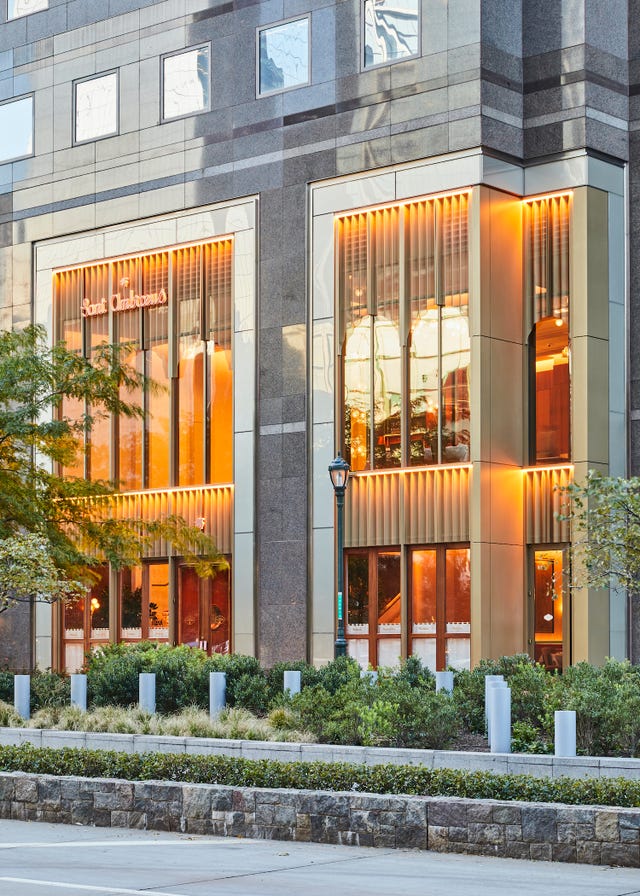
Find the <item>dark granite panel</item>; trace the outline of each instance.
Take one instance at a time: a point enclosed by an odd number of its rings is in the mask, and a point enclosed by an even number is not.
[[[260,330],[259,345],[259,397],[273,398],[282,396],[282,329],[274,328]],[[269,301],[262,296],[262,301]]]
[[[297,147],[313,147],[318,144],[325,144],[329,141],[334,141],[336,134],[336,121],[339,116],[334,115],[311,120],[296,124],[292,123],[285,127],[283,133],[283,145],[285,150]]]
[[[283,474],[283,450],[282,433],[274,434],[263,434],[259,436],[258,447],[258,477],[261,483],[264,480],[275,480],[280,481]]]
[[[482,140],[482,145],[488,149],[492,149],[498,152],[508,154],[519,160],[523,155],[523,132],[521,128],[510,125],[499,119],[491,117],[490,112],[486,111],[481,120]]]
[[[587,118],[583,132],[576,129],[574,136],[577,145],[582,145],[586,142],[587,147],[617,159],[625,160],[628,156],[628,134],[626,130],[613,126],[609,123]]]
[[[254,167],[250,165],[242,168],[235,168],[233,175],[234,195],[239,197],[275,188],[282,184],[282,162],[273,162],[275,163],[264,164]]]
[[[295,395],[285,395],[282,399],[282,419],[283,423],[292,423],[306,420],[306,394],[303,393]]]
[[[32,642],[33,636],[33,615],[30,603],[19,603],[0,615],[0,669],[7,669],[15,673],[31,673],[33,669]]]
[[[534,127],[525,127],[523,143],[524,149],[524,158],[533,159],[542,157],[550,154],[562,152],[564,148],[563,131],[563,122]]]
[[[336,174],[341,175],[351,174],[358,171],[369,170],[380,167],[384,167],[392,163],[391,142],[390,137],[385,137],[361,143],[338,146],[336,153]]]
[[[354,75],[360,71],[361,61],[360,34],[359,30],[360,12],[360,0],[344,0],[336,5],[335,32],[335,45],[336,77],[341,79],[347,76]]]
[[[319,152],[312,152],[284,159],[283,182],[285,186],[311,182],[331,177],[335,173],[336,165],[336,152],[333,148]]]
[[[270,258],[261,257],[259,276],[260,282],[260,294],[261,298],[259,311],[260,319],[260,327],[267,329],[283,326],[282,304],[283,282],[282,272],[283,266],[282,256],[278,255]]]
[[[259,426],[276,425],[280,425],[283,421],[283,409],[285,399],[281,398],[265,398],[260,401],[259,408]]]
[[[522,126],[523,106],[523,97],[520,90],[509,89],[492,83],[483,82],[482,87],[482,98],[483,112],[487,110],[495,110],[504,113],[510,117],[517,119],[520,127]]]
[[[390,141],[392,163],[397,163],[414,160],[440,154],[449,151],[449,127],[447,123],[435,126],[392,135]]]
[[[53,33],[64,32],[67,28],[67,12],[66,5],[63,6],[53,7],[47,10],[26,17],[27,28],[26,31],[27,41],[32,42],[48,37]]]
[[[493,47],[514,57],[521,57],[523,40],[523,15],[522,8],[526,0],[492,0],[491,4],[481,2],[482,41],[486,48]]]

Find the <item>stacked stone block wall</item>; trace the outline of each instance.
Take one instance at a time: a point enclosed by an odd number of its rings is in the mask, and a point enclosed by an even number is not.
[[[479,855],[640,867],[640,809],[629,809],[435,797],[390,796],[354,793],[264,789],[160,782],[136,782],[0,772],[0,818],[167,831],[200,834],[393,848],[408,848]]]

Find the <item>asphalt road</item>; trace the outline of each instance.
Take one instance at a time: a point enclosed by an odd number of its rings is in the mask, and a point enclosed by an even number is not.
[[[206,896],[328,896],[376,896],[380,894],[414,896],[557,896],[640,896],[640,870],[554,864],[503,859],[451,856],[405,850],[388,850],[209,837],[0,820],[0,896]]]

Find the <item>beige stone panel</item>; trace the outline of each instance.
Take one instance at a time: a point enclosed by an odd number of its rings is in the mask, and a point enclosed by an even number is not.
[[[523,499],[524,489],[523,474],[520,469],[495,466],[489,467],[490,483],[490,517],[491,523],[489,533],[490,539],[493,544],[510,545],[522,545],[524,541],[524,514]]]
[[[570,324],[572,339],[588,335],[608,339],[608,198],[605,192],[591,188],[584,187],[575,190],[573,196],[571,240],[571,291]]]
[[[472,541],[470,547],[471,579],[471,668],[475,667],[481,659],[491,655],[491,545],[478,541]]]
[[[572,634],[572,653],[571,660],[572,664],[585,661],[595,664],[602,664],[605,660],[609,653],[609,602],[610,598],[608,590],[578,589],[572,594],[571,614]]]
[[[490,548],[491,580],[491,591],[483,597],[490,601],[491,635],[490,657],[495,658],[525,651],[526,647],[526,631],[527,621],[525,569],[525,551],[523,545],[513,545],[493,544]]]
[[[520,200],[499,191],[488,191],[490,204],[490,231],[489,269],[490,283],[489,292],[490,302],[486,302],[487,294],[484,295],[485,302],[490,308],[490,333],[493,338],[510,341],[521,344],[523,340],[523,297],[522,242],[522,205]]]
[[[335,640],[335,635],[331,632],[326,633],[314,633],[312,637],[311,651],[312,663],[317,667],[325,665],[334,658]]]
[[[491,406],[492,402],[491,385],[491,360],[490,349],[486,338],[477,335],[471,337],[470,392],[471,422],[470,455],[471,462],[488,461],[491,455]]]
[[[491,466],[486,463],[475,463],[473,467],[470,485],[469,511],[470,515],[470,540],[478,542],[482,541],[489,542],[491,529],[491,485],[492,473]]]
[[[521,465],[524,457],[525,414],[523,405],[525,360],[524,347],[518,343],[492,339],[483,349],[490,352],[491,372],[490,429],[490,460],[496,463]]]
[[[608,371],[608,341],[592,337],[580,337],[572,340],[572,457],[575,464],[585,463],[590,466],[599,465],[608,465],[608,404],[609,394]]]

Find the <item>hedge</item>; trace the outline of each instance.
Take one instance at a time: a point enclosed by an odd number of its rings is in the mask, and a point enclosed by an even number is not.
[[[336,791],[356,790],[367,793],[457,797],[516,801],[562,803],[576,805],[601,805],[631,808],[640,807],[640,782],[619,778],[604,779],[538,778],[525,775],[501,775],[492,773],[405,766],[383,765],[372,767],[342,763],[294,763],[265,760],[250,760],[223,756],[152,753],[133,754],[70,748],[61,749],[39,748],[24,744],[0,747],[0,771],[131,780],[152,780],[225,785],[236,787],[255,787]]]

